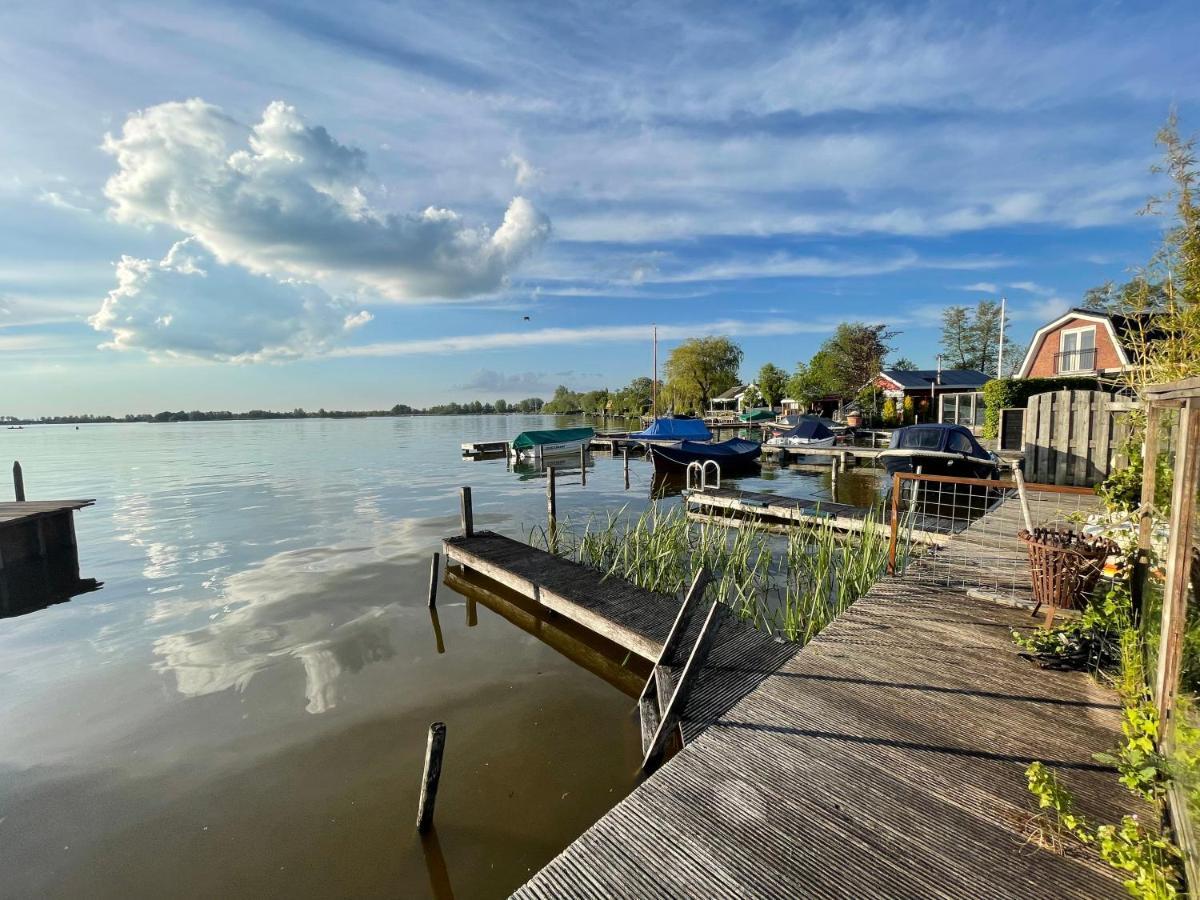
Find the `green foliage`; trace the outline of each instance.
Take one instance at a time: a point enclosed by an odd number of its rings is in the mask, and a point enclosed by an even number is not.
[[[710,399],[737,384],[743,353],[739,346],[726,337],[712,336],[688,339],[672,350],[666,362],[665,371],[668,389],[677,408],[701,411],[707,408]]]
[[[757,378],[757,384],[767,405],[771,407],[777,407],[784,398],[788,382],[788,375],[786,371],[772,363],[767,362],[760,368]]]
[[[902,401],[902,425],[909,425],[915,423],[916,409],[916,405],[912,396],[905,396]]]
[[[997,438],[999,430],[1000,410],[1006,408],[1025,408],[1031,396],[1057,390],[1095,390],[1098,386],[1095,378],[1065,377],[1059,378],[1015,379],[1009,378],[992,379],[985,383],[982,390],[985,403],[985,420],[983,434],[985,438]]]
[[[887,368],[900,371],[916,371],[919,367],[915,362],[907,357],[901,356],[889,365]]]
[[[1116,767],[1120,773],[1120,780],[1130,791],[1147,800],[1153,801],[1160,800],[1165,794],[1167,781],[1169,777],[1167,760],[1156,750],[1159,731],[1159,721],[1157,709],[1154,704],[1143,698],[1140,702],[1129,703],[1124,707],[1122,729],[1125,739],[1114,754],[1095,754],[1095,760]]]
[[[894,398],[887,398],[884,402],[882,407],[881,416],[884,425],[891,426],[897,425],[899,421],[899,412]]]
[[[787,394],[807,406],[820,399],[832,397],[844,400],[853,397],[865,385],[872,381],[883,367],[883,361],[892,349],[887,342],[898,333],[889,329],[884,325],[869,325],[858,322],[840,323],[833,335],[824,342],[807,364],[799,363],[796,371],[787,384]]]
[[[1000,338],[1000,304],[990,300],[981,300],[973,311],[965,306],[953,306],[946,309],[943,314],[942,344],[944,360],[948,367],[981,371],[993,377],[1003,374],[996,371]],[[1007,333],[1004,337],[1005,358],[1011,358],[1016,352]]]
[[[1144,827],[1135,816],[1124,816],[1118,825],[1094,825],[1075,811],[1072,796],[1042,762],[1034,762],[1026,770],[1028,788],[1056,831],[1073,837],[1084,845],[1093,847],[1105,862],[1129,876],[1122,881],[1130,895],[1145,900],[1166,900],[1180,896],[1181,884],[1179,869],[1181,854],[1178,848],[1160,834]]]

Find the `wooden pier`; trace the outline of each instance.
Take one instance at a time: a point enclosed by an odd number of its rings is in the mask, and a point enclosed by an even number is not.
[[[521,888],[516,897],[606,896],[903,897],[1101,898],[1126,896],[1118,874],[1088,853],[1056,854],[1033,840],[1035,802],[1026,789],[1024,771],[1032,761],[1042,760],[1070,786],[1079,811],[1099,821],[1116,821],[1125,813],[1151,813],[1118,783],[1116,773],[1092,759],[1119,741],[1121,713],[1118,697],[1083,674],[1043,671],[1018,656],[1009,632],[1032,624],[1028,612],[987,602],[946,584],[946,566],[978,567],[981,563],[966,545],[961,552],[936,551],[912,564],[902,578],[885,578],[805,648],[780,644],[733,621],[722,627],[685,725],[686,746]],[[446,539],[448,557],[653,661],[678,604],[491,533]]]
[[[95,501],[88,500],[0,502],[0,616],[18,615],[68,599],[72,596],[99,587],[93,579],[80,579],[78,553],[73,516],[75,511],[92,505]]]
[[[500,441],[482,441],[461,443],[462,458],[467,459],[481,459],[505,456],[509,453],[510,443],[501,439]]]

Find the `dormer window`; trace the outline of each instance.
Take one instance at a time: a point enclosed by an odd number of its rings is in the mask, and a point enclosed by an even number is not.
[[[1061,330],[1059,335],[1060,345],[1059,351],[1055,356],[1055,374],[1081,374],[1094,372],[1096,367],[1096,325]]]

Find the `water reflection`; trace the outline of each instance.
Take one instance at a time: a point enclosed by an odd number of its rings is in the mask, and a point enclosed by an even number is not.
[[[36,559],[7,563],[0,571],[0,619],[25,615],[69,600],[79,595],[97,590],[102,587],[102,583],[92,578],[80,579],[77,561],[61,561]]]

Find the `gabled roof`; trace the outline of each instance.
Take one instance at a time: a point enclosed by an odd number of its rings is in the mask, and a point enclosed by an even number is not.
[[[738,384],[713,398],[713,400],[735,400],[739,395],[745,391],[747,385]]]
[[[979,390],[990,378],[984,373],[976,370],[964,369],[942,369],[938,380],[938,370],[905,370],[891,369],[881,371],[881,376],[906,390],[930,389],[932,383],[936,382],[938,389]]]
[[[1159,314],[1151,313],[1130,316],[1077,307],[1069,310],[1035,332],[1016,377],[1025,378],[1047,334],[1072,319],[1081,319],[1094,322],[1105,327],[1117,352],[1122,366],[1129,366],[1136,349],[1136,342],[1132,336],[1143,329],[1148,340],[1157,340],[1165,335],[1154,323]]]

